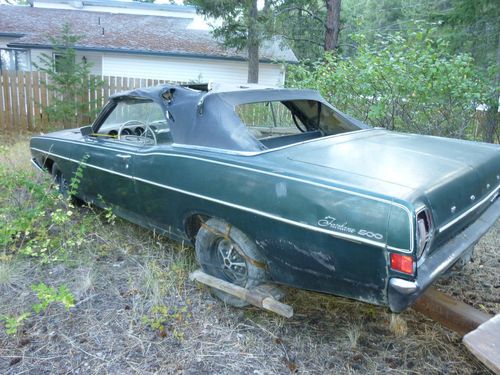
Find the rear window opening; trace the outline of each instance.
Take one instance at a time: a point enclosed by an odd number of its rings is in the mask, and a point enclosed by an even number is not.
[[[360,128],[338,114],[335,110],[320,102],[312,100],[294,100],[290,101],[274,101],[247,103],[236,105],[236,112],[244,125],[248,128],[249,132],[263,144],[268,149],[280,147],[326,136],[359,130]]]
[[[428,210],[421,210],[417,215],[417,241],[418,245],[417,254],[417,258],[421,257],[429,245],[431,233],[431,221],[430,214]]]

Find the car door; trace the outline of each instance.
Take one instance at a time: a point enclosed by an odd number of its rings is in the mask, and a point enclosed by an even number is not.
[[[175,164],[176,158],[172,157],[172,147],[173,139],[171,135],[169,123],[173,120],[171,116],[166,119],[158,106],[159,111],[153,116],[154,120],[150,122],[150,126],[154,128],[156,145],[142,148],[133,156],[133,168],[136,192],[139,198],[139,207],[138,212],[142,224],[152,228],[167,232],[169,236],[175,239],[184,239],[184,234],[179,225],[178,208],[182,203],[178,193],[168,187],[175,186],[178,174],[187,172]]]
[[[134,203],[135,189],[132,172],[133,154],[137,151],[137,147],[120,142],[88,136],[77,149],[73,151],[74,158],[82,162],[80,167],[81,173],[81,177],[76,176],[80,180],[78,183],[78,190],[82,193],[86,200],[101,206],[113,206],[128,211],[135,211]]]
[[[109,107],[108,112],[101,116],[101,123],[95,125],[93,133],[85,136],[80,144],[73,151],[74,158],[81,162],[81,175],[78,188],[81,195],[87,200],[101,206],[112,206],[116,213],[129,219],[136,221],[140,207],[135,186],[133,171],[133,166],[136,155],[145,148],[154,147],[156,134],[153,129],[151,118],[151,105],[158,105],[150,101],[140,100],[118,100]]]

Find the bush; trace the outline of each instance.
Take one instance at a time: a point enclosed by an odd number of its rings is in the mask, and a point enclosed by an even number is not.
[[[461,138],[474,138],[478,131],[476,109],[477,105],[486,102],[487,92],[485,81],[474,66],[472,57],[466,54],[452,55],[448,52],[444,41],[433,38],[433,30],[420,29],[405,34],[399,33],[387,36],[379,36],[374,43],[369,44],[363,35],[354,36],[358,46],[356,55],[348,58],[327,54],[321,60],[314,63],[305,63],[295,66],[289,66],[288,85],[294,87],[311,88],[318,89],[325,98],[341,110],[372,125],[393,130]]]
[[[81,121],[88,121],[95,116],[98,111],[97,106],[98,99],[90,99],[89,92],[93,92],[102,85],[102,81],[90,75],[92,64],[87,62],[78,60],[75,48],[83,36],[74,34],[68,24],[64,24],[61,28],[60,33],[55,36],[50,36],[51,43],[54,47],[54,53],[58,58],[54,58],[52,54],[42,53],[38,64],[33,64],[38,70],[47,74],[49,78],[48,83],[44,81],[42,83],[49,92],[53,94],[50,104],[44,108],[53,124],[58,124],[64,127],[71,127],[82,126]]]

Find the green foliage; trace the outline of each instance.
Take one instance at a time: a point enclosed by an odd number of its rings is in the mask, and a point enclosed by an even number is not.
[[[189,310],[189,300],[187,300],[185,304],[179,304],[175,306],[156,305],[152,308],[149,316],[142,316],[142,323],[157,331],[161,337],[165,337],[170,332],[174,338],[180,340],[184,339],[184,330],[192,316]]]
[[[82,159],[75,172],[69,184],[69,195],[70,197],[74,197],[77,195],[80,184],[84,174],[84,170],[86,167],[86,162],[90,156],[89,154],[85,154]]]
[[[383,1],[371,0],[342,0],[342,22],[344,26],[341,36],[344,54],[353,52],[349,47],[355,43],[350,34],[365,34],[370,42],[378,39],[378,35],[411,30],[416,20],[431,23],[436,27],[436,34],[447,43],[446,49],[452,53],[468,53],[472,54],[478,66],[485,68],[492,64],[499,65],[497,54],[498,54],[500,33],[500,8],[497,0],[387,0]]]
[[[248,69],[248,81],[254,83],[258,83],[259,59],[259,49],[264,39],[274,35],[270,26],[273,20],[271,9],[274,0],[264,0],[264,4],[263,8],[259,10],[257,0],[248,0],[244,1],[234,0],[186,0],[186,3],[197,7],[197,11],[205,16],[222,21],[213,25],[212,33],[214,37],[221,41],[224,46],[234,48],[238,50],[247,49],[249,62]]]
[[[71,196],[66,199],[54,189],[50,179],[43,175],[37,180],[32,169],[10,168],[0,162],[0,179],[2,183],[0,189],[0,248],[3,252],[2,257],[8,258],[19,255],[38,259],[43,263],[50,263],[68,259],[72,251],[77,251],[83,246],[93,240],[91,235],[96,225],[104,223],[114,223],[115,217],[110,210],[94,212],[88,207],[86,213],[81,210],[77,210],[71,202]],[[84,167],[80,166],[76,169],[75,178],[70,180],[70,187],[72,193],[78,189],[79,181],[83,176]],[[5,147],[1,152],[7,155],[9,148]]]
[[[65,285],[60,285],[58,289],[48,286],[43,283],[39,283],[38,285],[33,285],[32,290],[36,293],[37,297],[40,302],[33,305],[33,309],[38,315],[41,311],[45,311],[50,304],[59,302],[63,304],[67,310],[68,309],[74,306],[74,297]]]
[[[74,306],[74,297],[66,286],[62,285],[57,289],[46,285],[43,283],[36,285],[32,285],[32,290],[36,293],[37,297],[40,302],[32,306],[33,309],[37,314],[47,309],[50,304],[59,302],[63,304],[67,310],[68,309]],[[17,316],[7,315],[0,317],[0,320],[3,320],[5,328],[5,332],[10,335],[15,335],[26,319],[33,315],[27,311]]]
[[[69,25],[66,24],[62,26],[60,34],[54,37],[49,37],[56,57],[55,59],[52,54],[41,53],[40,64],[33,63],[35,67],[49,76],[49,81],[45,84],[47,89],[51,92],[55,94],[51,104],[45,108],[50,118],[51,122],[55,122],[67,127],[73,127],[80,126],[79,121],[84,118],[91,118],[96,114],[96,110],[89,110],[95,107],[96,100],[90,102],[87,93],[94,90],[103,83],[96,78],[90,76],[91,64],[86,61],[78,61],[75,47],[81,39],[81,36],[73,34]]]
[[[4,320],[5,332],[9,335],[15,335],[26,319],[31,316],[31,314],[26,312],[18,316],[4,316],[0,318],[0,320]]]
[[[466,54],[453,55],[447,52],[447,44],[442,40],[434,37],[435,29],[426,30],[421,28],[416,31],[382,36],[370,44],[365,36],[359,35],[353,37],[358,46],[356,54],[348,58],[329,55],[314,63],[289,67],[288,85],[296,87],[311,87],[319,90],[323,96],[341,110],[372,125],[394,130],[462,138],[473,138],[476,131],[476,106],[486,100],[486,84],[475,67],[472,57]]]
[[[323,54],[324,48],[326,13],[325,1],[295,0],[279,2],[274,9],[273,27],[276,34],[281,36],[289,47],[290,46],[299,60],[308,59],[316,60]]]
[[[213,34],[222,41],[225,46],[235,48],[240,50],[246,47],[248,35],[249,13],[252,1],[222,0],[189,0],[185,3],[196,6],[199,12],[208,17],[219,18],[222,20],[222,24],[214,27]]]

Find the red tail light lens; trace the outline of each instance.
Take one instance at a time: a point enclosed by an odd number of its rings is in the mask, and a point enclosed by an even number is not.
[[[391,253],[390,256],[391,265],[391,269],[404,273],[412,275],[413,273],[414,275],[414,261],[412,256],[399,254],[395,253]]]

